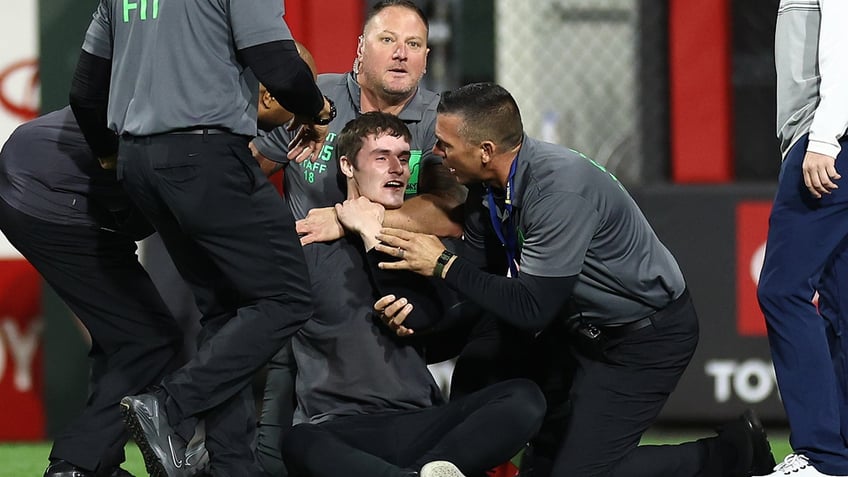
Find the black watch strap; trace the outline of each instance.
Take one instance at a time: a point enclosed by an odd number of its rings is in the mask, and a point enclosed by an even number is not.
[[[321,118],[320,116],[316,116],[313,120],[314,124],[319,125],[326,125],[330,123],[337,115],[337,111],[334,102],[330,99],[325,96],[325,98],[330,106],[329,117],[325,118]]]
[[[447,250],[444,250],[438,258],[433,272],[433,276],[438,278],[442,278],[444,268],[448,263],[453,256],[454,258],[454,254]]]

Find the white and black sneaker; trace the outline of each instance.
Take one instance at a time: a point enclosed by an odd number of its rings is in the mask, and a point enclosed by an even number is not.
[[[803,477],[841,477],[839,476],[834,476],[820,472],[811,464],[806,456],[799,454],[788,454],[781,463],[776,465],[773,473],[768,474],[769,477],[780,477],[784,476]]]
[[[446,461],[433,461],[424,465],[419,473],[420,477],[466,477],[453,463]]]

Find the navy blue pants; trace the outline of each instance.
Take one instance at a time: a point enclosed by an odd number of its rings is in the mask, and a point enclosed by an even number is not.
[[[841,187],[818,200],[811,196],[803,182],[802,163],[807,149],[807,137],[795,143],[785,158],[780,174],[779,186],[771,213],[765,258],[758,286],[758,298],[767,323],[770,346],[780,392],[791,429],[790,442],[794,450],[807,456],[818,470],[827,474],[848,475],[848,406],[848,368],[846,364],[846,341],[843,337],[848,307],[848,216],[848,183],[845,178],[836,183]],[[836,163],[837,171],[848,159],[844,142]],[[817,291],[819,296],[819,310],[812,301]],[[843,168],[840,173],[848,175],[848,169]]]
[[[291,212],[250,155],[247,137],[223,133],[171,134],[145,137],[122,137],[119,151],[118,176],[129,196],[155,227],[182,277],[190,286],[202,315],[198,354],[184,366],[164,378],[162,384],[171,399],[165,402],[169,419],[183,438],[189,438],[194,428],[192,420],[202,416],[206,426],[206,443],[214,476],[253,476],[261,474],[252,449],[256,426],[255,407],[251,385],[254,375],[311,316],[310,280]]]

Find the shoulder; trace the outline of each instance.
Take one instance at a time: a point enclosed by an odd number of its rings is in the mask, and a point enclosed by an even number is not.
[[[337,73],[326,73],[318,75],[317,80],[318,87],[322,89],[326,88],[330,88],[346,86],[346,78],[347,74]]]
[[[421,103],[425,110],[430,111],[430,110],[435,111],[438,105],[440,98],[440,94],[429,90],[424,88],[419,87],[416,93],[416,97],[420,99]]]
[[[336,103],[343,102],[349,102],[350,94],[348,87],[347,74],[333,73],[327,73],[325,74],[318,75],[316,82],[323,94],[332,100]]]

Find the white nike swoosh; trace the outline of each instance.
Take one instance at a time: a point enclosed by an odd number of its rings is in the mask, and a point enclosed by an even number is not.
[[[171,437],[169,434],[168,438],[169,446],[174,464],[176,468],[181,468],[183,464],[183,461],[176,458],[175,452],[172,443]]]

